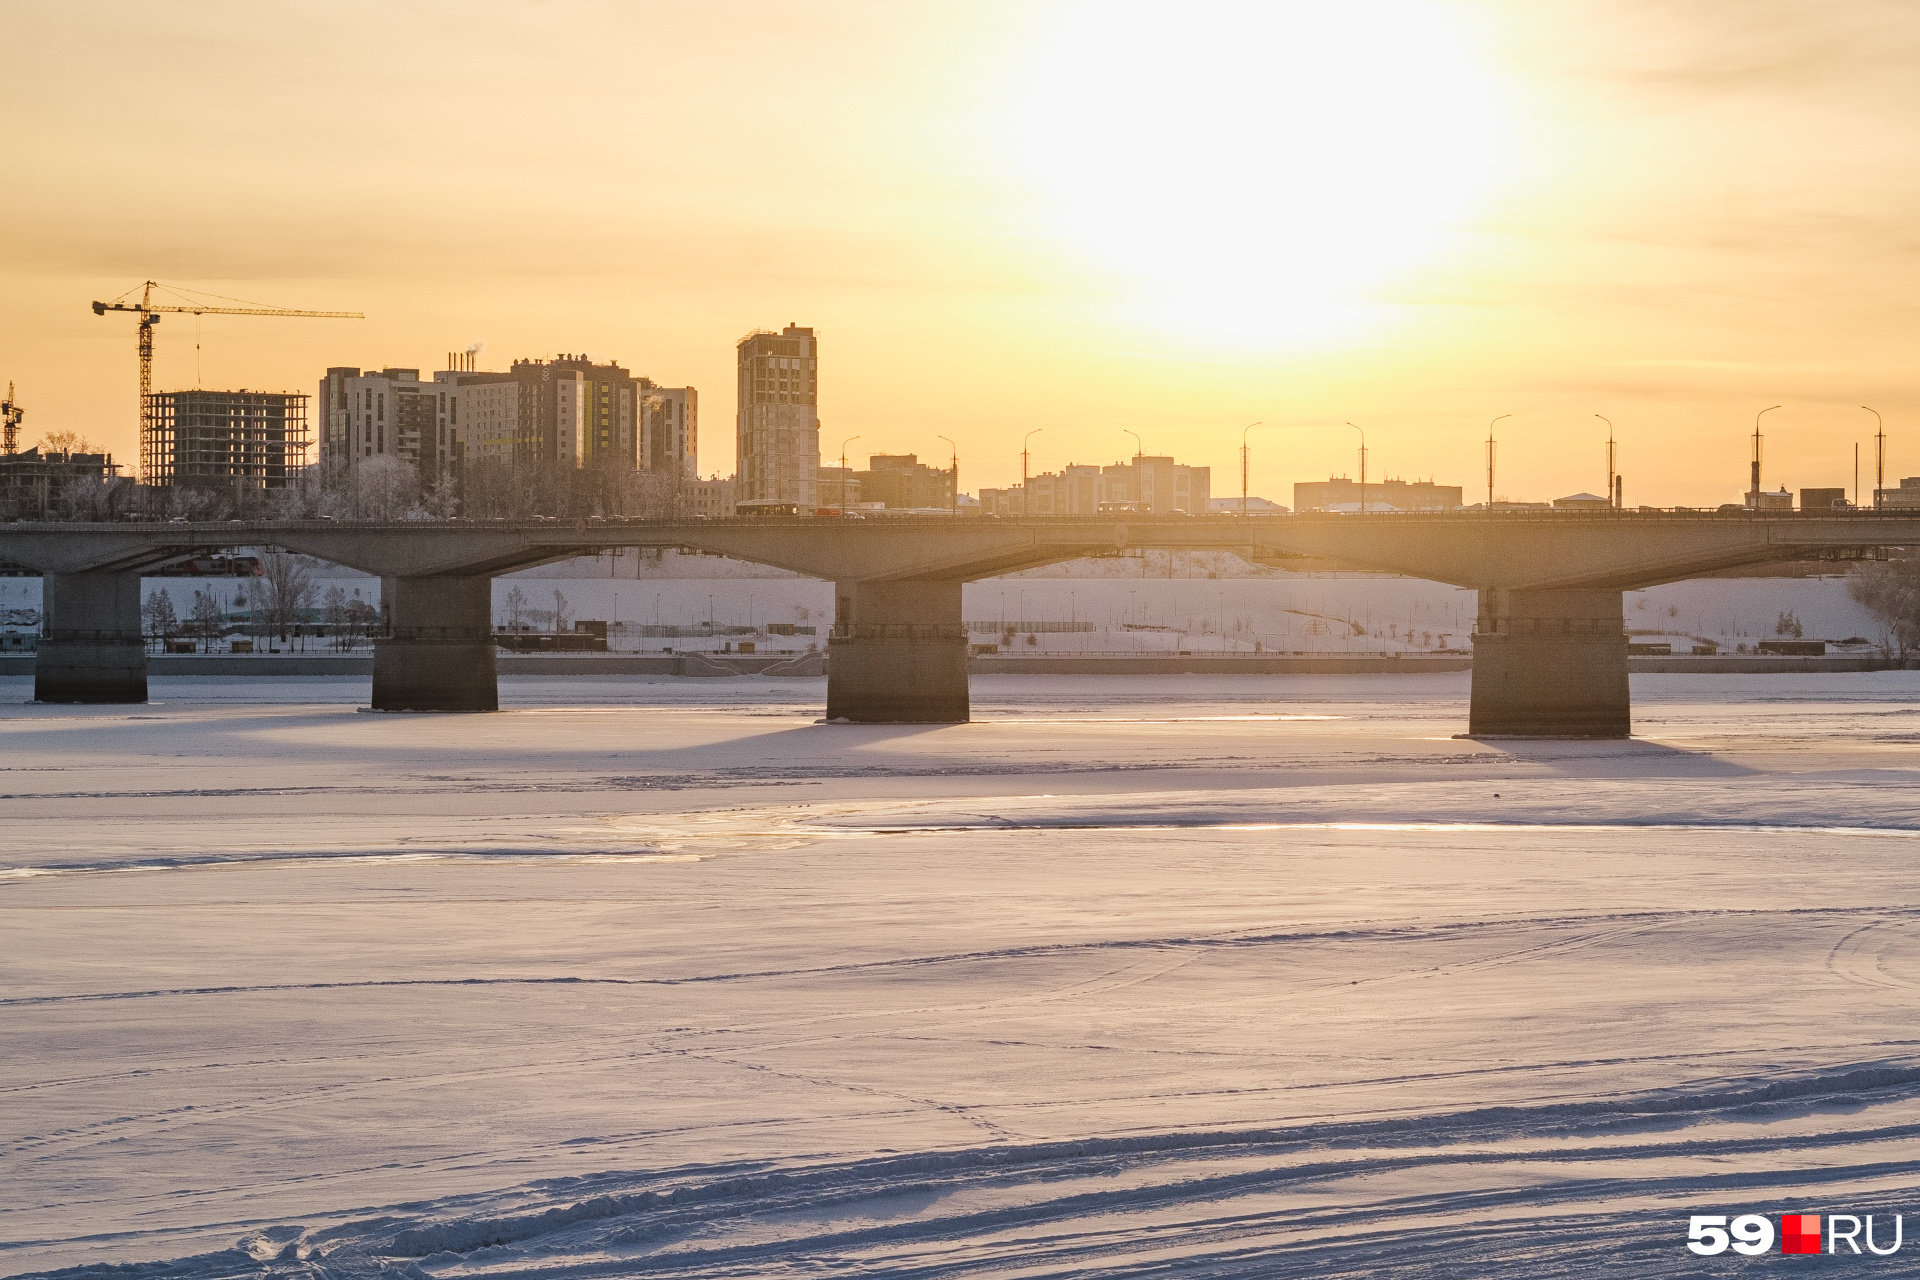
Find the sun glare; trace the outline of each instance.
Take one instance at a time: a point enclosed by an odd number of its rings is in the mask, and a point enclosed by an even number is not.
[[[1158,0],[1100,0],[1073,8],[1050,33],[1010,124],[1066,240],[1117,269],[1150,324],[1212,339],[1314,341],[1348,331],[1369,311],[1369,293],[1436,252],[1473,211],[1500,167],[1504,130],[1494,82],[1450,9],[1434,0],[1222,0],[1174,5]]]

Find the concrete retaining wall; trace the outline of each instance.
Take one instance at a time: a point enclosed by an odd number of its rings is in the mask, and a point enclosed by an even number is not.
[[[1471,670],[1469,657],[1372,657],[1176,656],[1128,654],[1109,657],[1086,655],[1063,658],[983,656],[971,660],[970,671],[979,674],[1319,674],[1424,673]],[[573,655],[501,655],[497,669],[503,675],[653,675],[674,676],[770,674],[785,677],[819,677],[825,674],[825,655],[778,656],[577,654]],[[207,655],[153,655],[148,658],[150,676],[372,676],[371,653],[349,654]],[[1920,658],[1898,659],[1850,655],[1800,656],[1631,657],[1630,673],[1772,674],[1920,669]],[[32,676],[35,670],[33,654],[0,655],[0,676]]]
[[[1311,657],[1259,655],[1206,655],[1126,654],[1122,655],[1080,655],[1056,658],[998,655],[983,655],[972,659],[971,670],[977,674],[1089,674],[1112,675],[1195,674],[1314,674],[1423,673],[1471,670],[1470,656],[1408,657],[1382,656],[1348,657],[1341,656]]]

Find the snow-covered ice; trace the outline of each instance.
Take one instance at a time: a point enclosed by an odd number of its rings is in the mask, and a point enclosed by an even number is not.
[[[1463,741],[1467,676],[976,679],[976,723],[932,728],[819,725],[823,681],[504,678],[500,715],[373,715],[363,680],[156,679],[146,707],[37,707],[25,680],[0,679],[0,1144],[0,1273],[81,1269],[120,1276],[892,1276],[1733,1274],[1752,1262],[1684,1253],[1688,1213],[1912,1212],[1920,1146],[1919,673],[1635,677],[1635,742]]]

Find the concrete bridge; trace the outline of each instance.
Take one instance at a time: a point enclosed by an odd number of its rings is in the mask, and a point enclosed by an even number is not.
[[[835,583],[836,618],[829,642],[828,717],[859,722],[963,722],[969,717],[967,639],[961,612],[962,583],[1075,558],[1118,554],[1133,548],[1237,551],[1259,562],[1386,571],[1473,588],[1479,593],[1469,732],[1478,735],[1622,737],[1631,731],[1622,592],[1768,561],[1855,557],[1875,547],[1920,545],[1920,516],[1886,513],[1484,513],[1020,519],[960,518],[350,522],[322,521],[201,524],[14,524],[0,526],[0,559],[44,574],[46,624],[36,667],[36,699],[54,702],[139,702],[146,698],[146,662],[140,624],[140,573],[175,559],[240,546],[275,546],[381,576],[389,633],[376,641],[372,706],[389,710],[491,710],[497,707],[490,577],[617,547],[687,548],[775,566]]]

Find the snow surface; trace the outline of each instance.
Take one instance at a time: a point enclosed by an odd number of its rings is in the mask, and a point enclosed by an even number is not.
[[[1463,741],[1467,676],[978,678],[976,724],[928,728],[818,725],[823,681],[505,678],[500,715],[382,715],[364,711],[365,681],[160,679],[146,707],[37,707],[24,680],[0,678],[0,1099],[0,1273],[81,1268],[96,1276],[994,1276],[1735,1275],[1755,1263],[1683,1252],[1689,1213],[1910,1212],[1920,1154],[1918,673],[1634,677],[1640,739],[1617,743]]]

